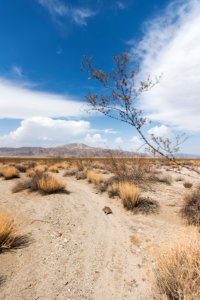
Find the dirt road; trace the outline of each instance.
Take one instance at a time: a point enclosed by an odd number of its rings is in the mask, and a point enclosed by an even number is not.
[[[13,300],[68,300],[91,300],[119,300],[123,299],[140,300],[153,300],[152,283],[152,274],[150,270],[153,262],[150,253],[152,245],[157,241],[158,237],[166,239],[176,233],[178,235],[183,226],[177,216],[178,206],[171,199],[171,195],[163,192],[165,198],[169,197],[170,204],[163,206],[159,215],[146,216],[142,215],[134,215],[124,210],[119,200],[115,199],[110,199],[105,195],[96,194],[95,189],[84,181],[77,181],[72,178],[67,178],[67,188],[71,194],[58,194],[45,196],[35,193],[24,192],[12,195],[11,189],[13,181],[0,181],[1,190],[0,201],[2,207],[15,214],[22,225],[25,233],[30,233],[32,241],[28,247],[0,255],[1,268],[0,273],[6,277],[5,283],[0,287],[0,299]],[[101,209],[106,205],[110,206],[114,213],[106,216]],[[157,191],[158,195],[162,198],[162,191]]]

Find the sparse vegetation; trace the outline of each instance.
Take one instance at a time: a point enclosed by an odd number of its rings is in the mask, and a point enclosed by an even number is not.
[[[173,180],[172,176],[169,174],[159,174],[161,175],[157,175],[156,177],[159,182],[162,182],[167,184],[170,185],[172,184]]]
[[[122,200],[124,207],[128,209],[129,210],[133,210],[134,208],[137,204],[139,200],[140,193],[139,189],[136,185],[129,182],[120,182],[119,185],[119,193],[120,197]]]
[[[26,245],[28,242],[28,236],[22,235],[18,233],[18,227],[13,218],[12,218],[6,213],[2,211],[0,211],[0,252],[6,251],[6,250],[14,248],[19,248]]]
[[[31,182],[31,190],[35,191],[36,190],[37,190],[46,194],[49,194],[61,192],[65,190],[66,185],[62,180],[55,176],[49,173],[45,173],[37,174],[37,173],[32,177]]]
[[[35,172],[42,173],[46,171],[47,167],[44,165],[37,165],[34,170]]]
[[[186,218],[189,224],[194,224],[199,226],[200,224],[200,186],[198,186],[194,191],[190,191],[192,192],[186,194],[184,198],[184,205],[181,211],[184,218]]]
[[[183,184],[185,188],[189,188],[188,189],[192,187],[192,183],[188,181],[185,181]]]
[[[12,192],[15,193],[19,192],[23,190],[28,189],[31,191],[38,191],[42,192],[46,194],[58,193],[64,191],[66,186],[66,184],[60,179],[54,175],[49,173],[43,173],[37,172],[29,179],[18,181],[12,189]]]
[[[2,176],[7,180],[17,178],[19,177],[19,172],[15,167],[11,166],[4,166],[6,167],[2,167],[0,171],[1,176]]]
[[[113,182],[113,183],[109,185],[107,190],[108,192],[109,197],[119,196],[119,184],[117,182]]]
[[[197,236],[197,239],[193,240],[194,239],[189,240],[185,239],[175,246],[171,247],[165,245],[164,249],[160,250],[156,258],[156,267],[155,269],[156,283],[158,291],[157,299],[176,300],[193,300],[200,299],[200,243]]]
[[[58,167],[56,164],[54,165],[49,166],[48,170],[49,172],[58,173],[59,172]]]
[[[82,180],[86,179],[86,175],[84,171],[78,171],[76,174],[76,179],[78,180]]]
[[[104,181],[104,179],[102,175],[97,173],[96,172],[92,170],[88,170],[86,174],[87,180],[90,183],[95,183],[93,184],[98,185]]]
[[[67,177],[68,176],[75,176],[77,174],[78,170],[77,168],[71,168],[67,170],[66,171],[63,176]]]

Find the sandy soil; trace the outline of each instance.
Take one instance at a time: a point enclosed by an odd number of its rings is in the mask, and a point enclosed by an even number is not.
[[[80,300],[84,299],[107,300],[135,299],[142,300],[154,299],[152,267],[154,266],[153,251],[154,247],[160,243],[176,239],[182,234],[190,234],[190,227],[185,225],[179,214],[184,190],[182,182],[174,182],[171,187],[164,184],[156,184],[153,188],[151,195],[154,199],[158,200],[161,206],[159,214],[146,216],[133,214],[124,210],[119,199],[109,199],[106,194],[97,194],[93,186],[84,181],[78,181],[73,178],[65,178],[70,194],[58,194],[47,196],[43,196],[37,193],[22,192],[17,194],[12,194],[11,188],[16,180],[6,181],[0,178],[0,199],[1,207],[14,214],[23,227],[24,233],[30,233],[32,241],[26,248],[20,249],[0,255],[0,275],[5,275],[5,283],[0,286],[0,299],[15,300],[39,299],[44,300]],[[109,206],[114,212],[110,215],[105,215],[102,210],[104,206]]]

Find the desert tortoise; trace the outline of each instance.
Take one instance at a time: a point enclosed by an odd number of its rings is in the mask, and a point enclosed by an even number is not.
[[[108,214],[112,214],[112,209],[111,211],[110,207],[106,206],[102,209],[106,215]]]

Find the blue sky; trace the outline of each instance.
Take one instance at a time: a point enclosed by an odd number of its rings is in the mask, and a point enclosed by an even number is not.
[[[200,49],[200,5],[198,0],[179,1],[143,0],[127,0],[115,1],[96,0],[80,1],[54,0],[24,0],[14,1],[1,1],[0,24],[0,146],[54,146],[72,142],[83,142],[90,145],[114,148],[120,147],[125,149],[136,150],[142,143],[133,128],[98,115],[87,114],[84,96],[92,87],[92,82],[87,80],[87,75],[80,71],[80,62],[83,55],[93,55],[96,66],[108,71],[112,66],[112,57],[125,51],[132,55],[133,49],[137,48],[141,56],[141,76],[163,74],[161,81],[157,87],[141,98],[139,104],[152,122],[145,130],[147,136],[149,130],[159,135],[166,136],[172,136],[174,131],[178,133],[185,132],[190,137],[182,147],[181,152],[200,154],[200,101],[198,97],[200,93],[199,81],[200,58],[198,54]]]

